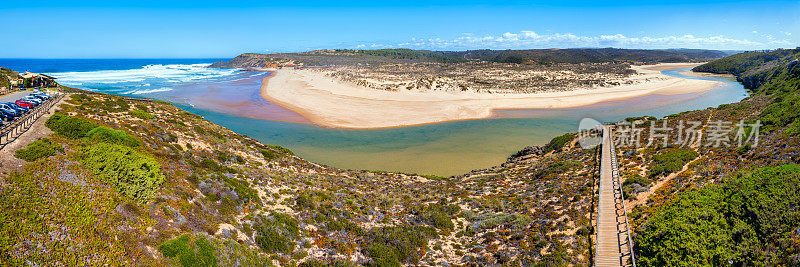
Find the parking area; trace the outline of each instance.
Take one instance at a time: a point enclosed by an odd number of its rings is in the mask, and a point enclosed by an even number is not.
[[[14,102],[18,99],[19,99],[32,93],[32,91],[18,91],[20,92],[16,92],[0,97],[0,103]]]

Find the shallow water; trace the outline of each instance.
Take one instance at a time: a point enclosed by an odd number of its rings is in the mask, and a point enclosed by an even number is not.
[[[460,121],[397,128],[360,130],[326,128],[310,124],[302,116],[271,103],[259,96],[261,80],[267,73],[202,68],[203,64],[213,61],[199,59],[178,61],[162,60],[59,60],[20,60],[16,61],[0,60],[0,66],[9,66],[18,71],[48,72],[58,77],[61,83],[79,88],[116,94],[148,97],[169,101],[186,110],[200,115],[220,125],[268,144],[278,144],[289,148],[308,160],[343,168],[398,171],[449,176],[500,164],[511,154],[526,146],[544,144],[557,135],[576,131],[580,120],[586,117],[604,121],[617,121],[626,117],[647,115],[660,116],[736,102],[746,97],[746,90],[732,78],[706,77],[687,77],[679,74],[682,70],[666,70],[664,74],[688,78],[724,81],[725,84],[703,93],[666,96],[654,95],[624,100],[606,102],[580,108],[558,109],[496,110],[492,119]]]

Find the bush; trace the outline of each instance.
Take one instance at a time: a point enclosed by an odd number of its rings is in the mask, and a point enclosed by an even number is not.
[[[133,147],[141,145],[141,141],[135,137],[130,135],[122,130],[117,130],[106,127],[97,127],[88,132],[86,135],[96,142],[104,142],[122,145]]]
[[[63,152],[63,148],[60,146],[51,144],[50,140],[46,138],[42,138],[33,142],[29,144],[26,148],[15,151],[14,156],[29,162],[35,161],[39,159],[56,155],[56,152],[59,151]]]
[[[264,149],[260,151],[260,152],[266,161],[270,161],[287,155],[294,155],[294,153],[290,150],[286,148],[280,146],[274,145],[267,145],[268,149]]]
[[[54,114],[45,122],[45,126],[57,133],[73,139],[83,138],[87,136],[88,132],[97,127],[94,123],[82,118],[77,118],[62,114]]]
[[[657,154],[652,157],[652,162],[648,169],[648,176],[652,178],[661,175],[667,175],[681,170],[685,164],[697,157],[699,154],[693,150],[683,149],[670,149],[670,150]]]
[[[449,205],[445,206],[440,204],[431,204],[424,207],[419,212],[419,216],[425,221],[431,225],[437,228],[442,229],[453,229],[454,227],[451,217],[460,211],[460,207],[457,205]]]
[[[416,226],[392,226],[388,227],[374,228],[367,234],[374,242],[367,247],[367,253],[376,266],[400,266],[399,263],[415,264],[419,262],[420,252],[428,250],[428,239],[438,237],[436,230],[430,227]]]
[[[216,172],[237,173],[237,170],[233,168],[227,166],[221,165],[214,160],[212,159],[203,159],[197,163],[196,164],[197,166]]]
[[[296,209],[301,210],[313,210],[317,208],[320,202],[326,201],[331,198],[329,195],[323,192],[319,191],[308,190],[301,193],[295,199]]]
[[[167,258],[178,258],[179,262],[184,266],[217,266],[217,260],[214,254],[216,248],[212,245],[203,237],[198,237],[193,240],[189,235],[181,235],[183,236],[166,241],[158,246],[158,250]]]
[[[133,117],[138,118],[144,120],[150,120],[154,118],[155,116],[145,111],[141,110],[132,110],[127,113]]]
[[[262,250],[268,253],[275,252],[290,253],[294,250],[295,242],[294,242],[300,235],[298,222],[289,215],[277,213],[272,213],[270,218],[263,216],[260,217],[260,222],[253,225],[253,227],[256,233],[255,242]]]
[[[637,262],[643,266],[728,266],[769,266],[776,265],[797,266],[800,253],[797,241],[797,233],[800,226],[797,208],[800,204],[800,167],[796,165],[785,165],[779,167],[759,169],[723,180],[721,184],[713,184],[679,194],[673,201],[653,214],[646,224],[637,231],[636,248]]]
[[[567,144],[573,140],[574,140],[575,136],[573,133],[567,133],[565,134],[554,138],[546,145],[545,146],[545,153],[552,151],[556,151],[561,149],[562,148]]]
[[[130,198],[140,202],[145,202],[153,197],[159,186],[163,183],[165,178],[161,171],[161,167],[159,163],[151,157],[144,155],[129,147],[114,144],[104,143],[99,143],[88,149],[84,149],[85,153],[82,162],[97,175],[100,180],[116,188],[118,192]]]

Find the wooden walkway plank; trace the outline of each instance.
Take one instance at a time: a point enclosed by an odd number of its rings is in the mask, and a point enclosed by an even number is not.
[[[612,131],[610,127],[606,126],[603,131],[603,135],[600,170],[599,195],[596,235],[595,266],[627,266],[632,255],[628,226],[621,188],[621,184],[617,170],[616,156],[614,151],[612,139]]]

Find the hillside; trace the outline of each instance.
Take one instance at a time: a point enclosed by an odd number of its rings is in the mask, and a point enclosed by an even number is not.
[[[320,50],[298,53],[283,53],[261,54],[250,53],[242,54],[229,61],[214,62],[210,67],[227,68],[257,68],[295,65],[308,66],[349,65],[368,65],[428,62],[443,63],[460,63],[468,61],[482,61],[500,63],[530,64],[587,63],[603,63],[618,62],[641,63],[703,62],[720,58],[729,54],[725,52],[712,50],[685,49],[675,50],[642,50],[603,48],[601,49],[542,49],[520,50],[474,50],[454,52],[450,51],[435,51],[400,49],[359,50],[342,49],[326,50]]]
[[[213,63],[210,67],[221,68],[256,68],[286,66],[317,66],[340,65],[358,65],[363,64],[372,65],[406,63],[425,62],[450,63],[465,62],[466,59],[444,55],[439,52],[421,50],[399,49],[364,50],[334,49],[332,50],[319,50],[297,53],[278,53],[264,54],[248,53],[242,54],[229,61],[221,61]]]
[[[770,52],[754,52],[742,53],[734,55],[699,66],[695,67],[693,71],[721,74],[731,74],[736,76],[738,80],[748,89],[757,89],[757,93],[772,93],[777,89],[773,85],[761,88],[764,83],[771,82],[779,82],[792,80],[791,77],[780,75],[787,75],[786,70],[793,68],[797,63],[800,53],[800,49],[782,49]]]
[[[749,85],[754,95],[742,101],[704,110],[690,111],[660,119],[652,118],[633,118],[629,121],[639,122],[642,128],[654,125],[676,129],[692,121],[706,122],[702,129],[705,135],[721,130],[717,121],[727,122],[731,128],[715,138],[713,142],[703,138],[685,144],[674,135],[667,140],[673,145],[667,147],[619,148],[620,173],[625,179],[623,188],[627,194],[630,218],[636,228],[635,241],[638,264],[642,266],[681,266],[689,264],[710,265],[800,265],[800,219],[796,208],[800,203],[796,195],[800,182],[800,170],[797,165],[800,153],[796,148],[800,143],[800,121],[797,117],[800,69],[796,63],[798,50],[785,50],[765,53],[750,53],[738,54],[699,66],[694,70],[736,74],[739,80],[746,81],[754,77],[763,77]],[[737,131],[737,124],[753,125],[760,121],[760,130],[754,126],[743,127],[743,132]],[[756,144],[748,136],[755,131],[759,134]],[[646,141],[650,133],[644,130],[641,139]]]
[[[10,77],[14,77],[18,76],[18,73],[10,69],[0,67],[0,88],[10,88],[11,84]]]
[[[693,49],[665,50],[647,50],[603,48],[601,49],[542,49],[520,50],[474,50],[459,52],[443,52],[444,55],[479,60],[504,63],[529,63],[543,64],[566,63],[589,63],[622,62],[659,63],[690,62],[703,62],[721,58],[729,54],[721,51]]]
[[[531,262],[569,263],[585,266],[590,260],[589,245],[593,154],[562,140],[539,150],[518,155],[499,167],[450,178],[353,170],[342,170],[305,161],[284,148],[259,143],[164,102],[133,99],[69,89],[72,93],[45,124],[53,133],[15,152],[17,163],[6,165],[0,186],[0,265],[63,264],[250,266],[283,265],[319,266],[323,263],[339,266],[367,265],[394,266],[401,264],[519,264]]]

